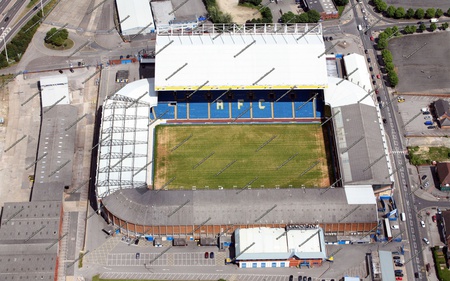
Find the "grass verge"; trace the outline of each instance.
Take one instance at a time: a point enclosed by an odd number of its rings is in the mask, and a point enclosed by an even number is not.
[[[450,159],[450,148],[444,147],[423,147],[415,146],[413,147],[408,147],[408,151],[409,157],[411,164],[416,165],[423,165],[430,164],[434,161],[440,162],[449,161]]]

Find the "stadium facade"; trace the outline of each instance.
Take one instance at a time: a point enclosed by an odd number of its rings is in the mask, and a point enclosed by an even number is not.
[[[104,102],[99,137],[96,185],[96,195],[106,220],[128,235],[151,236],[174,236],[199,238],[229,233],[237,229],[268,227],[282,228],[307,223],[320,226],[327,235],[361,234],[374,229],[378,224],[378,220],[374,188],[392,188],[391,168],[379,108],[369,90],[354,81],[342,80],[344,73],[330,71],[336,68],[335,56],[327,56],[320,25],[276,25],[232,26],[205,26],[190,32],[166,30],[157,35],[155,79],[140,80],[129,84]],[[236,196],[236,190],[153,190],[161,187],[153,187],[153,130],[156,125],[165,123],[226,122],[326,122],[332,133],[333,155],[338,188],[319,189],[309,188],[246,190],[243,196]],[[332,118],[325,120],[325,105],[331,109]],[[356,55],[351,63],[358,64],[363,57]],[[271,210],[262,220],[257,218],[267,210]],[[354,77],[364,77],[364,73],[356,73]]]

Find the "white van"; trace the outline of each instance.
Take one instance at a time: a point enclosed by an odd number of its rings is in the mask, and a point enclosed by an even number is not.
[[[406,217],[405,213],[401,213],[400,215],[401,221],[406,221]]]
[[[360,25],[358,25],[357,28],[360,32],[362,30],[362,26]]]

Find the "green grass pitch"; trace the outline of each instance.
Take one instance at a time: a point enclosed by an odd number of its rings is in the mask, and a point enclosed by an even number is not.
[[[285,124],[227,125],[159,125],[156,130],[154,157],[155,161],[154,188],[158,189],[164,186],[170,189],[177,188],[203,188],[208,187],[212,189],[222,188],[241,188],[250,182],[252,188],[290,187],[312,186],[325,187],[330,184],[329,173],[329,168],[322,129],[318,124]],[[318,160],[319,163],[310,169]]]

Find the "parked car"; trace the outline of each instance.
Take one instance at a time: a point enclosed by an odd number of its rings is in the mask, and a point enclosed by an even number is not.
[[[209,258],[209,253],[207,252],[204,253],[204,258],[207,259]]]
[[[367,58],[367,60],[370,64],[371,61],[371,58]]]
[[[375,93],[378,94],[379,94],[379,90],[377,89],[375,89]]]
[[[373,41],[374,41],[374,37],[372,36],[370,36],[370,40]]]
[[[393,258],[394,260],[399,259],[400,259],[400,256],[393,256]]]
[[[421,239],[425,242],[423,243],[426,243],[428,246],[430,244],[429,240],[426,238]]]
[[[396,261],[395,266],[399,267],[403,267],[403,263],[399,262],[397,262]]]
[[[210,258],[213,259],[214,257],[214,252],[210,252]]]
[[[405,102],[405,101],[404,97],[400,96],[397,98],[397,101],[400,103]]]
[[[62,74],[63,72],[63,70],[59,70],[59,73]]]
[[[425,227],[425,225],[424,221],[420,221],[421,226],[424,227]]]
[[[435,222],[436,222],[436,215],[433,215],[432,217],[432,221]]]
[[[368,50],[366,48],[364,52],[366,53],[364,54],[368,54]]]
[[[378,74],[376,75],[377,79],[380,79],[381,78],[380,74]]]
[[[440,216],[441,212],[441,211],[438,207],[437,210],[437,214],[439,214]]]
[[[402,277],[396,277],[396,280],[402,280]]]
[[[375,79],[375,75],[373,73],[371,76],[372,79]]]
[[[424,175],[420,178],[423,180],[425,180],[427,177],[427,175]]]
[[[302,276],[300,274],[298,277],[298,281],[302,281]]]
[[[373,70],[373,67],[370,66],[369,69],[372,73]]]
[[[293,281],[293,275],[290,275],[289,277],[289,281]]]
[[[312,278],[310,277],[308,277],[307,281],[312,281]]]
[[[424,118],[426,120],[431,120],[431,118],[432,120],[431,115],[425,115]]]
[[[140,253],[136,253],[136,259],[139,259],[140,257]]]
[[[433,126],[428,126],[427,129],[435,129],[437,127],[435,126],[431,125]]]

